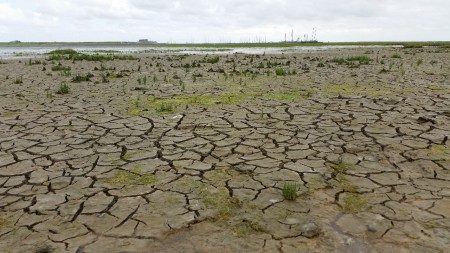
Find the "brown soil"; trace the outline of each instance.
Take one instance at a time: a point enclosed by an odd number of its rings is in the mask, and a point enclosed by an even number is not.
[[[48,61],[45,57],[29,59],[2,60],[0,67],[0,248],[2,252],[120,252],[448,252],[450,245],[450,50],[437,48],[412,49],[368,48],[271,55],[218,55],[219,61],[215,63],[212,55],[136,55],[137,60],[91,61]],[[296,200],[283,199],[282,190],[286,183],[297,184]],[[94,74],[90,81],[72,82],[77,75],[84,76],[88,73]],[[58,64],[71,68],[70,74],[51,70]],[[56,94],[64,81],[69,87],[69,94]],[[353,61],[345,59],[355,56],[363,56]],[[363,57],[371,59],[366,65]]]

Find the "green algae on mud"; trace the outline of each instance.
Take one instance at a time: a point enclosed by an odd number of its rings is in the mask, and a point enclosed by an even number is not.
[[[12,112],[7,112],[3,113],[0,113],[0,118],[9,118],[14,117],[18,115],[18,113]]]
[[[211,208],[217,211],[218,215],[215,218],[219,220],[223,220],[228,218],[234,211],[236,209],[242,206],[241,202],[235,197],[231,197],[229,194],[228,189],[224,187],[220,187],[214,190],[209,190],[206,186],[201,190],[200,195],[202,196],[204,203],[207,208]]]
[[[206,107],[223,104],[228,105],[234,105],[239,104],[243,102],[247,99],[260,95],[260,93],[241,93],[237,94],[228,94],[216,95],[212,94],[196,95],[179,95],[174,98],[162,99],[155,98],[154,96],[148,96],[142,100],[140,97],[136,98],[131,98],[127,107],[128,113],[129,115],[134,116],[146,114],[150,111],[156,112],[162,114],[172,113],[178,111],[177,107],[184,105],[193,105],[206,106]]]
[[[342,210],[347,213],[355,213],[361,211],[365,208],[367,204],[367,200],[360,196],[360,194],[354,193],[346,193],[343,199],[343,201]]]
[[[149,175],[143,174],[140,168],[136,168],[131,171],[121,170],[115,173],[113,177],[103,179],[100,181],[102,181],[113,186],[132,185],[147,185],[156,183],[158,180],[156,176],[154,175]]]
[[[169,114],[179,111],[178,106],[189,105],[194,105],[208,107],[220,105],[238,105],[250,100],[262,97],[270,100],[281,101],[291,101],[303,97],[308,97],[315,93],[313,90],[300,90],[296,91],[278,92],[273,93],[251,92],[220,94],[222,95],[214,94],[192,95],[179,95],[174,98],[160,99],[153,96],[148,96],[143,98],[139,97],[129,99],[128,105],[126,105],[129,116],[136,116],[148,114],[152,111],[161,114]]]

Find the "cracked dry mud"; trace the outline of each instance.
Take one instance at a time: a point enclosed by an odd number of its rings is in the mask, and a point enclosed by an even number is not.
[[[139,60],[96,62],[61,61],[62,65],[71,67],[72,75],[90,72],[95,75],[90,82],[70,83],[71,77],[60,76],[49,68],[59,63],[39,58],[48,65],[27,65],[27,59],[3,60],[0,69],[0,248],[2,252],[31,252],[47,245],[56,252],[244,252],[447,252],[450,247],[450,120],[449,49],[376,49],[351,49],[276,55],[220,55],[219,63],[204,63],[204,55],[137,55]],[[333,63],[332,58],[365,54],[373,60],[367,65]],[[280,190],[287,181],[298,184],[298,198],[293,201],[284,200]],[[50,94],[64,79],[71,85],[67,95]],[[124,78],[109,78],[109,82],[103,84],[101,74],[108,72],[125,74]],[[298,71],[295,75],[275,76],[275,68]],[[149,78],[145,85],[135,81],[145,75]],[[200,66],[185,68],[184,64],[196,61]],[[14,84],[14,78],[23,76],[23,84]],[[390,58],[393,53],[401,54],[401,58]]]

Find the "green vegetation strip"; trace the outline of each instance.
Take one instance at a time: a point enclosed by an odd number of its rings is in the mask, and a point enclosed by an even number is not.
[[[195,95],[183,95],[168,99],[158,99],[152,96],[150,96],[143,98],[139,97],[130,99],[128,106],[128,113],[133,116],[136,116],[142,114],[143,110],[152,110],[162,114],[175,112],[177,106],[184,105],[191,105],[210,106],[222,104],[231,105],[239,104],[247,100],[256,98],[257,97],[263,97],[268,99],[281,101],[286,100],[294,100],[300,97],[309,96],[315,92],[312,90],[291,91],[276,93],[264,94],[261,92],[251,92],[232,94],[227,94],[217,95],[213,94]]]
[[[147,175],[143,174],[139,168],[136,168],[131,171],[121,170],[114,174],[114,176],[103,180],[104,182],[114,186],[129,185],[140,185],[153,184],[157,182],[158,181],[155,175]]]
[[[107,54],[107,55],[95,53],[96,54],[84,54],[76,51],[72,49],[60,49],[58,50],[54,50],[47,53],[45,54],[49,55],[48,60],[55,61],[64,60],[81,61],[85,60],[86,61],[102,61],[123,60],[134,60],[138,59],[134,57],[129,55],[121,55]]]

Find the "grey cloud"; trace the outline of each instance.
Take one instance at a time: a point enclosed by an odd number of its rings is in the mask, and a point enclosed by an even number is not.
[[[83,32],[79,40],[133,40],[146,36],[153,40],[182,42],[194,40],[199,43],[206,38],[210,41],[226,40],[231,41],[238,41],[254,36],[267,36],[268,40],[280,40],[285,33],[293,29],[298,33],[310,31],[312,27],[319,27],[319,40],[403,40],[407,39],[420,40],[447,40],[450,33],[446,24],[450,23],[450,18],[447,12],[450,8],[450,2],[442,0],[381,0],[377,1],[359,0],[340,1],[336,0],[297,1],[291,0],[232,0],[224,1],[212,0],[208,1],[192,0],[177,1],[159,0],[43,0],[25,5],[4,0],[0,0],[0,10],[4,12],[0,20],[0,40],[11,40],[15,39],[28,40],[74,40],[74,32]]]

